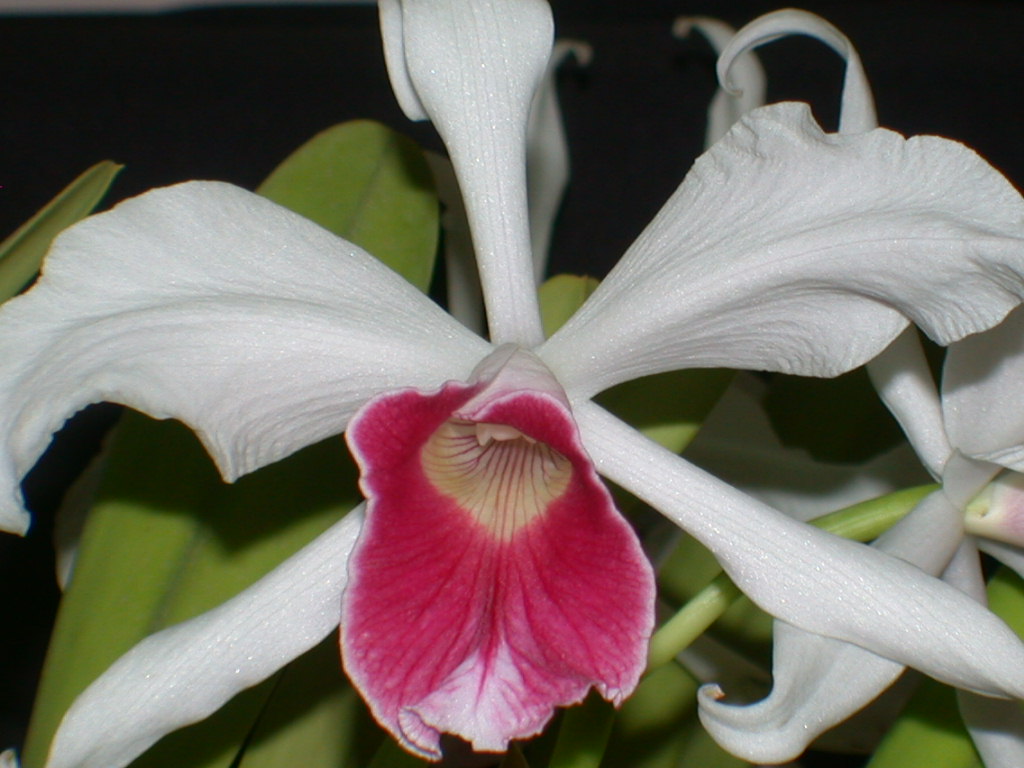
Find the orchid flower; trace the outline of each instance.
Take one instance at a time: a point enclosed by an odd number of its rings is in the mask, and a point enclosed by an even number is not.
[[[761,607],[797,627],[858,645],[960,686],[999,695],[1024,696],[1024,648],[1009,628],[977,602],[897,558],[806,526],[726,485],[652,442],[589,400],[619,382],[672,369],[722,366],[830,376],[863,364],[914,322],[943,345],[999,323],[1024,295],[1024,201],[1000,175],[962,145],[936,138],[905,139],[884,129],[848,136],[824,134],[803,104],[780,104],[750,113],[706,153],[601,286],[556,335],[543,340],[530,253],[524,158],[528,107],[551,51],[551,11],[542,0],[384,0],[380,6],[385,53],[395,94],[411,119],[430,118],[446,144],[464,197],[487,309],[489,341],[469,331],[365,252],[258,196],[226,184],[197,182],[152,191],[68,229],[55,243],[37,286],[0,309],[0,524],[19,532],[28,524],[17,485],[65,418],[88,403],[107,400],[190,425],[229,480],[342,431],[361,466],[366,502],[268,575],[217,609],[148,637],[114,664],[72,704],[53,742],[48,768],[119,768],[169,731],[205,717],[239,691],[265,678],[340,626],[343,663],[381,724],[410,751],[436,760],[442,731],[492,751],[539,731],[556,707],[579,701],[592,686],[615,703],[629,694],[642,671],[655,598],[651,569],[597,474],[638,495],[709,547],[739,586]]]
[[[1024,427],[1019,416],[1024,317],[1018,310],[996,328],[950,345],[940,398],[915,330],[904,331],[868,368],[877,389],[903,427],[921,461],[943,487],[925,498],[910,514],[873,544],[874,549],[887,552],[942,578],[984,605],[986,595],[976,548],[988,550],[1024,574],[1021,478],[1018,474],[985,486],[1004,467],[1024,469],[1019,459],[1024,441]],[[721,701],[725,694],[718,685],[706,685],[699,693],[701,719],[710,734],[727,749],[749,760],[772,762],[794,759],[820,734],[857,712],[885,691],[905,669],[906,661],[825,635],[805,632],[782,620],[775,621],[773,692],[760,702],[740,707]],[[848,59],[842,122],[846,131],[872,130],[875,122],[871,93],[851,43],[830,24],[809,14],[790,11],[770,15],[741,30],[723,52],[719,71],[727,71],[732,56],[750,47],[785,34],[804,33],[823,39]],[[1017,766],[1024,762],[1024,720],[1017,702],[990,698],[960,690],[961,711],[988,768]],[[971,630],[966,623],[953,630],[954,638]]]

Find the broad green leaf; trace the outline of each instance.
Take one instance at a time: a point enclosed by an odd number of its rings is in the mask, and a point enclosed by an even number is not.
[[[726,751],[715,742],[697,719],[692,719],[683,730],[682,748],[677,758],[676,766],[700,766],[700,768],[750,768],[750,763]]]
[[[41,768],[52,734],[71,701],[115,659],[148,633],[203,612],[243,589],[321,533],[358,502],[357,473],[342,440],[333,438],[228,486],[223,484],[196,439],[177,423],[152,421],[128,412],[117,427],[105,458],[106,470],[80,544],[74,577],[62,604],[37,701],[24,761],[25,768]],[[375,254],[424,290],[429,282],[437,239],[437,204],[429,189],[424,162],[409,142],[372,123],[357,123],[336,127],[315,138],[288,159],[260,190]],[[315,653],[290,665],[285,673],[237,697],[211,719],[167,737],[134,764],[148,768],[257,768],[289,749],[372,752],[359,738],[341,738],[335,715],[362,709],[354,694],[340,682],[313,704],[296,695],[291,679],[339,680],[340,664],[336,654]]]
[[[615,715],[615,711],[611,704],[592,692],[581,704],[567,709],[561,718],[558,736],[549,764],[549,768],[597,768],[602,763]]]
[[[911,700],[910,704],[887,734],[868,763],[866,768],[983,768],[967,732],[960,718],[954,689],[930,679],[925,679]]]
[[[398,745],[390,736],[381,744],[367,768],[425,768],[436,764],[421,759],[411,754]]]
[[[361,246],[425,291],[430,281],[437,247],[439,207],[431,175],[421,152],[414,142],[378,123],[360,120],[335,126],[320,133],[289,156],[257,190],[261,194],[304,215],[333,232]]]
[[[562,274],[551,277],[538,288],[538,296],[544,332],[546,337],[553,335],[572,315],[597,288],[599,281],[594,277]]]
[[[375,723],[357,693],[348,683],[339,665],[338,637],[332,636],[286,668],[274,687],[266,708],[259,718],[237,768],[277,768],[302,764],[302,768],[337,768],[368,763],[385,738],[390,740]]]
[[[52,241],[61,231],[87,216],[102,199],[122,166],[110,161],[103,161],[91,167],[75,179],[41,210],[0,244],[0,302],[5,301],[18,293],[38,272],[39,266]]]
[[[147,634],[214,607],[262,576],[344,515],[357,499],[353,489],[355,473],[344,457],[345,446],[338,438],[326,441],[228,486],[222,483],[196,438],[177,422],[154,422],[134,413],[126,413],[113,435],[106,458],[106,471],[83,535],[73,578],[62,604],[46,664],[23,762],[30,768],[42,765],[47,745],[64,711],[81,691],[114,661]],[[222,749],[223,760],[209,765],[228,765],[238,743]],[[215,740],[227,732],[223,722],[211,735]],[[258,712],[263,702],[257,702],[245,711]],[[240,733],[246,733],[252,723],[242,722]]]
[[[1000,567],[988,584],[987,591],[990,609],[1002,618],[1019,635],[1024,637],[1024,581],[1012,569],[1005,567]]]
[[[696,717],[696,680],[678,665],[670,664],[653,671],[642,679],[633,695],[625,701],[617,713],[603,764],[609,768],[675,768],[684,765],[677,760],[685,746],[686,725]],[[693,763],[694,768],[700,763]]]
[[[529,768],[529,764],[522,752],[516,743],[512,743],[501,763],[499,768]]]

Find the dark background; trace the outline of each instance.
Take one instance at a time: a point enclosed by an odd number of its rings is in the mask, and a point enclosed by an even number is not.
[[[89,164],[108,157],[126,165],[109,198],[114,201],[152,187],[193,178],[224,179],[252,188],[289,152],[324,127],[352,118],[372,117],[438,147],[430,126],[409,124],[392,99],[381,55],[374,7],[296,7],[196,11],[144,16],[0,17],[0,238],[13,230]],[[675,15],[712,15],[739,25],[778,6],[767,2],[554,0],[558,33],[590,42],[595,54],[590,67],[565,66],[558,80],[572,154],[573,178],[552,248],[556,270],[604,274],[670,194],[701,149],[706,107],[714,89],[714,57],[702,40],[676,41],[669,32]],[[858,48],[875,91],[881,123],[906,134],[933,133],[966,141],[1020,186],[1024,181],[1024,149],[1018,117],[1024,112],[1024,7],[1014,2],[880,2],[805,2],[846,32]],[[49,541],[52,511],[61,494],[62,478],[37,474],[26,489],[38,518],[27,540],[0,534],[0,747],[19,744],[56,600]],[[843,67],[837,55],[810,39],[791,39],[760,49],[769,75],[769,100],[807,99],[825,126],[834,128]]]

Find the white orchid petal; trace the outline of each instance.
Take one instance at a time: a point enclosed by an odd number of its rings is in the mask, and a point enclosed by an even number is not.
[[[683,184],[589,300],[540,350],[569,392],[587,396],[629,378],[677,368],[732,367],[831,377],[858,365],[880,352],[912,319],[941,344],[997,324],[1019,301],[1024,273],[1024,201],[1004,178],[963,145],[933,137],[904,138],[882,129],[851,136],[827,135],[815,124],[805,104],[779,104],[753,111],[696,162]]]
[[[544,77],[534,96],[527,131],[526,157],[531,245],[535,280],[538,284],[543,278],[547,265],[552,230],[569,178],[569,151],[557,94],[556,77],[558,67],[571,55],[584,66],[592,58],[592,49],[585,43],[572,40],[560,40],[555,43]]]
[[[939,394],[915,327],[909,327],[902,333],[877,357],[867,364],[867,371],[878,394],[897,420],[919,457],[934,477],[939,478],[952,451],[945,429]]]
[[[1018,700],[995,699],[966,691],[958,691],[958,704],[964,721],[986,768],[1016,768],[1024,764],[1024,713]],[[966,540],[943,576],[947,581],[980,602],[987,601],[985,584],[976,547],[970,540]]]
[[[468,329],[479,335],[485,332],[483,297],[468,221],[460,190],[450,160],[428,150],[425,155],[432,173],[442,207],[441,224],[444,233],[443,245],[445,264],[447,310]]]
[[[19,768],[19,764],[16,752],[12,749],[7,749],[0,753],[0,768]]]
[[[764,610],[804,630],[856,644],[876,654],[914,667],[949,684],[994,694],[1024,697],[1024,646],[1010,628],[977,602],[906,562],[791,519],[732,488],[652,442],[595,405],[583,401],[573,405],[585,445],[600,473],[654,506],[709,548],[739,587]]]
[[[746,760],[759,763],[777,763],[795,759],[819,735],[864,707],[894,682],[904,669],[903,665],[878,656],[857,646],[799,630],[781,621],[775,621],[774,628],[773,676],[775,683],[770,696],[754,704],[739,706],[722,702],[723,691],[716,685],[703,686],[698,693],[700,719],[708,733],[728,751]]]
[[[985,767],[990,768],[1018,768],[1024,764],[1024,714],[1019,701],[986,697],[965,691],[958,691],[958,700],[960,712]]]
[[[943,371],[942,400],[947,430],[951,440],[962,453],[1024,472],[1024,335],[1024,309],[1010,314],[1003,323],[984,333],[969,337],[950,346]]]
[[[392,88],[398,102],[403,111],[410,120],[417,121],[427,120],[428,116],[423,105],[420,101],[411,77],[405,55],[405,40],[403,10],[403,0],[378,0],[379,21],[382,35],[382,44],[388,73]]]
[[[264,198],[228,184],[194,182],[147,193],[70,228],[57,239],[34,289],[0,307],[0,429],[4,442],[4,459],[0,467],[0,527],[24,528],[18,484],[66,418],[85,405],[103,400],[125,404],[157,418],[178,418],[195,430],[227,478],[235,478],[343,429],[353,411],[377,393],[400,386],[436,387],[447,378],[465,377],[488,348],[405,281],[357,247]]]
[[[410,87],[424,113],[429,117],[447,146],[465,201],[481,275],[492,341],[496,343],[514,342],[531,347],[543,338],[532,266],[525,172],[526,132],[532,98],[546,68],[552,45],[553,25],[549,4],[536,0],[399,0],[400,20],[392,0],[381,8],[389,71],[402,104],[408,111],[413,106],[407,92]]]
[[[148,637],[123,656],[79,696],[64,717],[53,742],[46,768],[122,768],[168,732],[206,718],[239,692],[263,680],[320,641],[339,625],[342,595],[347,581],[347,559],[362,526],[362,505],[299,552],[243,592],[209,612]]]
[[[989,539],[977,538],[975,542],[980,550],[995,558],[1014,571],[1022,578],[1024,578],[1024,552],[1018,547]]]
[[[701,719],[709,733],[730,752],[755,762],[780,762],[797,757],[818,735],[844,721],[876,698],[898,678],[905,666],[849,643],[806,632],[778,620],[774,626],[773,672],[774,686],[770,696],[749,706],[737,706],[719,701],[724,694],[718,686],[708,686],[700,690]],[[902,559],[933,575],[940,574],[955,553],[962,536],[962,517],[940,490],[931,494],[872,546]]]
[[[873,96],[856,49],[845,35],[825,19],[804,10],[784,9],[760,16],[739,30],[722,53],[718,62],[718,78],[726,89],[735,88],[732,72],[735,60],[754,47],[791,35],[802,34],[816,38],[830,47],[846,60],[846,64],[839,129],[841,133],[856,133],[868,131],[877,127]]]
[[[729,73],[730,90],[720,86],[713,97],[708,110],[708,119],[705,137],[705,149],[709,148],[728,131],[740,117],[753,109],[763,105],[765,101],[766,75],[758,57],[749,50],[739,54],[730,62]],[[706,38],[716,53],[721,53],[735,34],[734,28],[718,19],[700,16],[684,17],[676,18],[673,27],[673,35],[682,38],[688,37],[695,30]]]

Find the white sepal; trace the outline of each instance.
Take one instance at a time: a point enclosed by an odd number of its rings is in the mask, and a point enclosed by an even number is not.
[[[897,420],[920,459],[935,479],[941,477],[942,471],[952,452],[945,430],[939,393],[920,342],[916,328],[910,326],[873,360],[867,364],[867,371],[879,396]]]
[[[872,93],[857,51],[847,37],[832,24],[815,14],[795,9],[783,9],[759,17],[739,30],[722,52],[717,67],[719,80],[725,90],[737,90],[731,73],[735,61],[752,48],[790,35],[801,34],[816,38],[830,47],[846,60],[846,64],[839,129],[840,133],[859,133],[874,129],[878,126]]]
[[[122,403],[157,418],[179,418],[196,432],[226,478],[233,479],[344,429],[350,415],[373,395],[401,386],[435,387],[448,378],[465,376],[489,348],[400,277],[365,252],[298,215],[251,192],[223,183],[194,182],[149,192],[71,227],[56,240],[34,289],[0,307],[0,430],[5,444],[0,472],[0,527],[19,531],[27,525],[18,485],[66,418],[87,404],[103,401]]]
[[[458,178],[472,232],[480,272],[492,341],[533,345],[543,339],[531,255],[525,167],[527,126],[533,97],[545,71],[552,48],[553,26],[550,7],[542,0],[390,0],[380,8],[387,60],[395,92],[410,116],[427,115],[444,141]]]
[[[362,505],[249,588],[209,612],[151,635],[125,654],[79,696],[64,717],[52,744],[46,768],[123,768],[165,734],[207,717],[239,692],[263,680],[320,641],[339,625],[342,597],[348,576],[347,560],[363,523]]]
[[[877,655],[913,667],[952,685],[991,694],[1024,698],[1024,646],[1014,632],[996,616],[969,597],[910,564],[871,547],[842,539],[790,518],[736,490],[647,439],[596,405],[579,401],[573,406],[585,445],[601,474],[643,499],[708,547],[739,588],[768,613],[801,629],[859,645]]]
[[[942,402],[947,430],[953,444],[965,455],[999,464],[1017,471],[1024,471],[1024,311],[1018,310],[1009,315],[1003,323],[985,333],[969,337],[950,346],[943,371]]]
[[[768,697],[751,705],[738,706],[718,701],[724,693],[716,686],[701,688],[700,717],[709,733],[728,750],[751,761],[775,763],[796,758],[819,735],[853,715],[884,692],[903,673],[904,665],[855,645],[797,629],[783,621],[775,621],[773,665],[774,688]],[[956,551],[963,532],[959,513],[940,490],[928,496],[906,517],[881,537],[872,547],[913,564],[932,576],[940,574]]]
[[[720,85],[713,97],[709,108],[704,148],[708,149],[723,136],[740,117],[755,108],[762,106],[765,102],[766,76],[758,57],[752,52],[744,51],[734,57],[729,66],[728,79],[728,89]],[[716,53],[722,53],[735,33],[734,28],[715,18],[699,16],[683,16],[676,19],[673,25],[673,35],[682,38],[688,37],[694,29],[706,38]]]
[[[935,137],[904,138],[883,128],[857,135],[825,135],[804,105],[785,103],[754,110],[697,161],[679,189],[583,307],[540,350],[572,396],[589,395],[631,378],[677,368],[730,367],[822,376],[834,376],[872,359],[912,321],[943,345],[996,324],[1020,302],[1024,279],[1024,201],[1006,180],[965,146]]]

